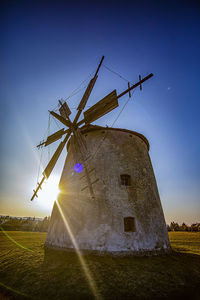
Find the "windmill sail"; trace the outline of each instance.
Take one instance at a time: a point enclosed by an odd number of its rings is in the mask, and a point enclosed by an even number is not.
[[[50,111],[50,115],[51,114],[63,124],[69,128],[65,130],[63,129],[59,130],[53,134],[48,137],[46,141],[42,141],[37,147],[40,148],[40,146],[45,145],[46,146],[60,139],[63,135],[67,133],[64,139],[59,145],[57,149],[43,172],[43,177],[41,181],[38,185],[31,199],[33,200],[44,181],[45,179],[49,177],[64,147],[66,143],[72,132],[73,132],[73,138],[71,142],[75,144],[74,145],[75,161],[80,161],[84,164],[85,176],[87,180],[87,187],[89,188],[92,199],[95,197],[92,185],[97,182],[98,178],[93,181],[91,180],[89,175],[90,171],[88,170],[90,153],[85,140],[80,130],[79,126],[85,122],[86,125],[98,119],[109,112],[118,107],[118,99],[138,86],[141,88],[141,84],[153,76],[152,73],[142,79],[139,75],[139,82],[138,82],[132,86],[128,85],[128,89],[127,89],[118,96],[116,90],[114,90],[94,105],[84,112],[84,119],[78,122],[78,120],[87,103],[89,97],[97,79],[99,70],[102,64],[104,57],[103,55],[94,76],[90,81],[77,109],[77,113],[72,124],[69,116],[71,112],[66,102],[62,103],[59,99],[60,107],[59,109],[60,115],[53,111]]]
[[[39,142],[41,143],[37,145],[38,150],[41,146],[43,146],[44,144],[45,147],[58,140],[59,139],[65,134],[69,132],[69,130],[64,130],[64,128],[47,137],[47,140],[45,141]]]
[[[54,154],[49,162],[47,166],[43,172],[43,175],[47,178],[49,177],[59,157],[69,137],[71,133],[68,133],[64,140],[60,143]]]
[[[71,111],[69,107],[66,102],[64,102],[59,109],[60,114],[63,118],[67,119],[71,113]]]
[[[53,111],[50,111],[50,114],[54,116],[56,118],[62,123],[65,125],[65,126],[70,127],[71,123],[63,117],[62,116],[58,114]]]
[[[102,56],[102,58],[99,64],[95,74],[94,76],[89,83],[87,88],[81,100],[77,109],[78,111],[74,119],[73,123],[76,124],[80,116],[82,111],[85,107],[86,105],[93,88],[98,76],[98,73],[104,59],[104,56]]]
[[[64,133],[64,128],[47,137],[47,139],[45,143],[45,146],[47,146],[52,143],[56,141],[61,138]]]
[[[93,78],[92,78],[84,94],[78,107],[77,110],[81,110],[82,111],[84,109],[90,95],[96,81],[98,76],[97,76]]]
[[[105,97],[90,108],[86,111],[84,113],[84,118],[85,124],[88,124],[98,119],[104,115],[117,107],[118,107],[118,102],[116,90],[113,91]]]

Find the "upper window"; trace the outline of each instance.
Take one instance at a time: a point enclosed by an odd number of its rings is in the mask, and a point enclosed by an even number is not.
[[[131,184],[131,176],[126,174],[122,174],[121,176],[120,174],[121,180],[121,185],[128,186],[132,185]]]

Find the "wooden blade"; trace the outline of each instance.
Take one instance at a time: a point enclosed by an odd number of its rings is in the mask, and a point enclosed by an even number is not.
[[[48,178],[50,175],[60,155],[67,141],[70,136],[71,132],[69,132],[66,136],[64,140],[60,143],[57,149],[49,162],[47,166],[43,172],[43,175],[46,177],[44,178]]]
[[[80,111],[84,110],[85,107],[87,103],[89,97],[96,81],[98,76],[95,77],[91,79],[85,92],[77,109],[78,110],[82,110]]]
[[[64,102],[59,109],[60,114],[63,118],[67,119],[71,113],[71,109],[70,111],[69,107],[66,102]]]
[[[118,103],[116,90],[113,91],[105,97],[90,108],[86,111],[84,113],[84,118],[85,124],[88,124],[98,119],[109,112],[117,107],[118,107]]]
[[[64,133],[65,133],[64,128],[47,137],[47,139],[45,143],[45,147],[46,146],[56,141],[62,137]]]
[[[49,136],[46,141],[42,142],[36,146],[38,147],[36,148],[39,148],[44,145],[45,147],[61,138],[63,135],[69,132],[69,130],[64,130],[64,128],[60,130]]]
[[[56,118],[62,123],[68,127],[72,126],[71,125],[70,121],[66,120],[65,118],[58,114],[53,111],[50,111],[50,114],[54,116]]]
[[[129,88],[123,92],[119,95],[117,96],[117,100],[118,99],[123,96],[127,93],[129,92],[138,86],[141,86],[141,84],[152,77],[153,75],[151,72],[150,74],[146,76],[146,77],[142,79],[140,78],[141,80],[135,84],[133,85]],[[85,119],[82,119],[82,120],[78,122],[77,126],[79,126],[83,124],[84,122],[86,123]],[[89,108],[92,109],[92,108],[93,107]],[[86,110],[85,114],[87,112]]]
[[[98,76],[98,72],[101,66],[104,59],[104,56],[102,56],[102,58],[99,64],[95,74],[93,78],[91,79],[85,92],[81,100],[77,109],[78,111],[73,122],[73,124],[76,124],[81,113],[84,109],[86,105],[93,88]]]

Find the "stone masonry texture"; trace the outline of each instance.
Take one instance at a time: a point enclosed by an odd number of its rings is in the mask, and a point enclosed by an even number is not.
[[[82,137],[86,148],[78,146],[73,135],[68,143],[68,153],[63,170],[60,182],[60,188],[61,192],[54,206],[51,217],[50,225],[46,242],[47,247],[59,248],[72,250],[77,246],[80,250],[95,251],[98,253],[129,254],[161,253],[170,250],[170,245],[163,212],[160,200],[156,182],[149,154],[149,144],[145,137],[139,133],[123,129],[117,129],[90,125],[85,126],[81,129]],[[124,218],[130,217],[134,219],[134,231],[125,231],[124,224]],[[121,174],[130,175],[130,186],[121,185]],[[84,170],[80,173],[74,172],[74,165],[81,162],[84,166]],[[89,175],[89,181],[88,182],[85,170],[86,168]],[[92,191],[89,188],[89,182],[91,183]]]

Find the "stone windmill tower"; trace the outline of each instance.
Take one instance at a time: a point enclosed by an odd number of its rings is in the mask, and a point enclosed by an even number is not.
[[[139,133],[125,129],[103,127],[91,125],[91,123],[117,107],[119,98],[139,86],[154,75],[150,74],[144,78],[139,77],[139,81],[118,96],[115,90],[84,112],[84,120],[77,122],[84,109],[97,78],[100,67],[104,58],[103,56],[94,76],[90,82],[83,96],[77,109],[78,111],[73,122],[69,119],[70,110],[66,103],[60,102],[60,114],[49,112],[69,129],[60,130],[47,138],[46,142],[39,144],[46,146],[65,135],[63,139],[43,173],[43,177],[32,197],[33,200],[45,179],[49,177],[66,143],[68,153],[60,181],[60,188],[61,192],[53,208],[46,243],[47,247],[67,249],[74,249],[121,254],[140,254],[169,251],[170,244],[156,182],[149,154],[149,144],[146,138]],[[84,126],[80,127],[84,122]]]

